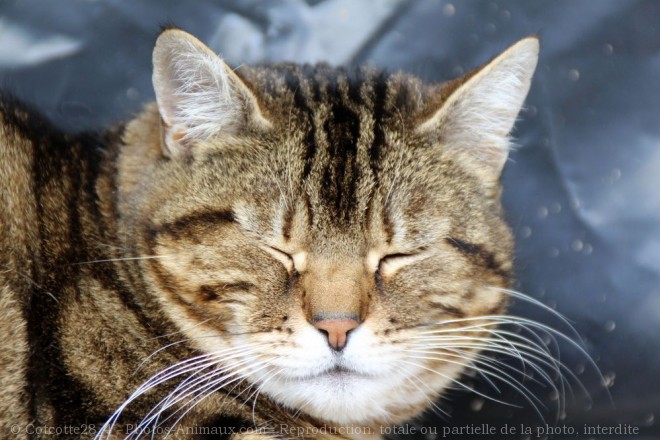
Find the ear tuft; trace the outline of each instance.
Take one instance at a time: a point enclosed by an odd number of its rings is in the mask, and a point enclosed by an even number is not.
[[[162,32],[158,38],[153,53],[153,83],[157,101],[164,127],[164,150],[167,155],[174,156],[186,152],[195,141],[204,140],[223,134],[236,135],[250,123],[266,124],[253,94],[238,76],[213,52],[196,38],[185,32],[178,29],[169,29]]]
[[[537,64],[540,43],[536,37],[528,37],[515,44],[490,62],[465,76],[466,80],[444,100],[440,108],[430,118],[419,125],[417,130],[435,137],[446,147],[462,158],[467,158],[485,178],[496,180],[500,175],[508,154],[510,141],[509,135],[529,90],[533,74]]]

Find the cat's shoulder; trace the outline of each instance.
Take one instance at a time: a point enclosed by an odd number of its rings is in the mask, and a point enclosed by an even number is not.
[[[16,148],[24,145],[26,141],[33,143],[38,140],[43,140],[55,137],[62,136],[61,131],[56,128],[41,112],[31,105],[19,99],[10,93],[0,90],[0,141],[3,149],[10,148]]]
[[[33,166],[38,162],[41,167],[52,168],[61,168],[62,164],[86,160],[96,163],[102,158],[103,154],[109,147],[120,143],[124,125],[119,123],[101,131],[88,131],[74,132],[60,128],[54,123],[42,112],[31,104],[17,98],[12,94],[0,90],[0,169],[6,170],[28,165]]]

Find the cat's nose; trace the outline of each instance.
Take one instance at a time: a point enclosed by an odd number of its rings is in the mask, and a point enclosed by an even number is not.
[[[360,323],[354,319],[322,319],[317,321],[313,324],[318,330],[326,335],[329,344],[331,348],[337,351],[341,351],[346,345],[349,332],[358,327]]]

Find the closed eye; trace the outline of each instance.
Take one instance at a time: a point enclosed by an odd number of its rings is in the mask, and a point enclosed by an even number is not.
[[[391,254],[388,254],[381,258],[380,262],[386,261],[390,261],[396,259],[410,257],[417,255],[417,253],[395,253]]]
[[[261,248],[265,251],[271,255],[283,264],[289,274],[293,274],[296,271],[293,257],[289,254],[278,248],[268,245],[262,245]]]
[[[383,265],[401,263],[403,259],[412,257],[417,254],[411,253],[395,253],[386,255],[380,259],[378,266],[379,271]]]
[[[391,276],[403,267],[420,260],[427,258],[429,254],[426,248],[423,248],[413,252],[407,253],[394,253],[383,256],[379,261],[377,271],[381,276]]]

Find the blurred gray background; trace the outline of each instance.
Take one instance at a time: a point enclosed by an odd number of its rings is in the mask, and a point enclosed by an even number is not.
[[[561,359],[584,385],[588,394],[573,381],[574,393],[566,391],[566,410],[556,414],[557,393],[526,383],[548,408],[542,413],[548,423],[576,427],[630,423],[640,428],[640,435],[622,438],[660,438],[660,114],[660,2],[636,0],[505,0],[483,1],[413,0],[318,0],[228,1],[0,0],[0,86],[41,108],[56,124],[70,131],[94,129],[129,118],[154,96],[151,86],[151,50],[161,24],[175,24],[198,36],[233,64],[281,60],[352,65],[365,63],[413,73],[428,81],[444,81],[470,70],[527,34],[539,34],[542,40],[541,59],[526,107],[515,132],[517,146],[504,174],[504,198],[509,220],[517,237],[518,289],[566,316],[581,335],[581,342],[602,373],[602,378],[582,353],[560,342]],[[515,405],[510,407],[464,391],[451,392],[440,404],[452,417],[431,414],[416,423],[420,426],[459,426],[482,423],[537,426],[544,423],[525,399],[504,385],[499,394],[477,377],[466,380],[478,390]],[[535,319],[571,334],[560,320],[532,305],[515,304],[511,313]],[[433,435],[415,437],[433,440]]]

